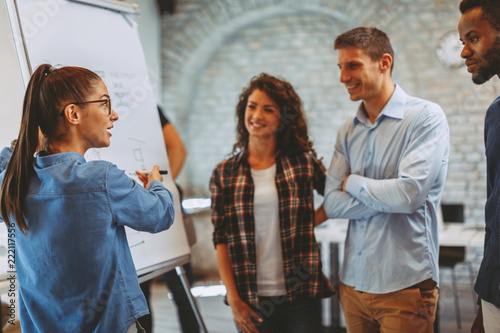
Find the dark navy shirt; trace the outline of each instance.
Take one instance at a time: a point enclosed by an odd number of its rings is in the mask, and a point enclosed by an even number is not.
[[[486,113],[484,134],[487,163],[487,199],[485,209],[485,225],[486,232],[485,236],[484,255],[477,278],[475,289],[481,299],[500,307],[500,233],[499,217],[500,211],[500,108],[500,97],[498,97],[490,106]]]

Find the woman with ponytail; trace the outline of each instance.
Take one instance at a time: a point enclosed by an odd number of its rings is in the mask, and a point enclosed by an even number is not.
[[[111,100],[105,84],[97,74],[80,67],[54,67],[46,63],[37,68],[30,80],[25,94],[20,131],[15,145],[0,152],[0,204],[1,218],[6,224],[15,249],[15,269],[17,273],[19,303],[17,309],[23,332],[144,332],[136,320],[149,312],[139,284],[127,241],[124,226],[137,230],[155,233],[169,228],[174,218],[173,198],[170,192],[161,184],[162,178],[156,165],[148,176],[138,173],[145,189],[111,163],[103,161],[86,162],[83,156],[88,149],[109,147],[111,130],[119,116],[111,109]]]

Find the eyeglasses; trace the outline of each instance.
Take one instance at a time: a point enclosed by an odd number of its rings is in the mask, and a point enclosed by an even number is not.
[[[105,103],[108,113],[108,117],[112,112],[111,99],[109,98],[106,99],[98,100],[82,102],[76,102],[68,104],[68,105],[73,104],[78,105],[92,103],[100,103],[98,102]],[[64,108],[60,114],[61,117],[64,113]]]

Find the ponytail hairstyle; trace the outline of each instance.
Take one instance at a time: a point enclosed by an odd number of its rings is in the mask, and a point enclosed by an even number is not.
[[[34,167],[35,153],[40,149],[49,148],[52,143],[65,136],[63,123],[65,118],[60,114],[67,104],[84,102],[87,96],[92,93],[95,85],[101,80],[99,76],[90,70],[79,67],[53,67],[47,63],[38,67],[31,77],[27,87],[24,99],[20,129],[16,145],[6,169],[0,192],[0,211],[3,219],[8,227],[13,227],[14,219],[24,236],[30,231],[25,219],[26,208],[25,201]],[[39,129],[43,135],[43,140],[39,136]]]
[[[256,90],[264,92],[279,106],[280,116],[280,124],[277,130],[277,150],[286,155],[292,155],[307,152],[311,152],[315,155],[312,143],[309,138],[308,133],[307,124],[302,102],[300,98],[290,83],[285,80],[263,73],[252,78],[249,85],[245,87],[239,97],[239,101],[236,108],[237,128],[237,141],[233,147],[233,154],[240,150],[248,147],[249,137],[249,133],[245,125],[245,114],[249,96]]]

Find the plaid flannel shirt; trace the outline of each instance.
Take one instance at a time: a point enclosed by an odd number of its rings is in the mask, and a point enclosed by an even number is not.
[[[319,250],[314,233],[314,215],[313,188],[323,195],[325,183],[325,168],[311,153],[303,153],[289,157],[278,153],[276,159],[276,175],[275,179],[279,201],[279,217],[284,274],[288,301],[292,302],[296,299],[311,297],[328,297],[334,293],[334,288],[322,272]],[[214,226],[213,241],[215,246],[222,243],[227,245],[237,289],[242,300],[254,306],[258,306],[255,237],[254,232],[253,201],[254,187],[250,169],[245,150],[219,164],[215,167],[210,183],[212,206],[212,222]]]

